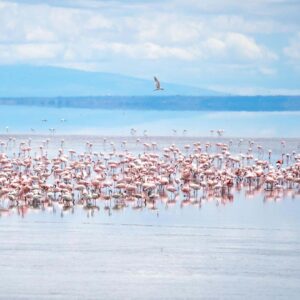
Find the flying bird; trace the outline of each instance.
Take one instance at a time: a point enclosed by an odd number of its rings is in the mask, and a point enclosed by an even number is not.
[[[162,88],[161,87],[159,80],[154,76],[155,85],[156,87],[154,91],[165,90]]]

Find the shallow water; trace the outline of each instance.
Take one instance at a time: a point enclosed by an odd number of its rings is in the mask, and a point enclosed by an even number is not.
[[[246,153],[250,147],[249,142],[253,143],[252,146],[253,154],[259,159],[269,160],[268,151],[271,150],[272,154],[271,158],[273,161],[281,158],[282,153],[288,154],[296,153],[300,153],[300,138],[242,138],[244,139],[236,138],[217,137],[205,136],[207,137],[177,136],[116,136],[85,134],[54,134],[47,133],[42,135],[32,134],[0,134],[0,152],[4,151],[10,156],[17,153],[21,142],[30,142],[33,155],[40,155],[40,146],[43,145],[44,147],[43,153],[48,155],[50,158],[57,153],[62,146],[61,142],[63,141],[64,150],[66,154],[71,149],[75,150],[79,153],[83,153],[86,149],[86,142],[93,143],[92,152],[103,153],[109,153],[114,148],[118,152],[124,151],[124,147],[122,147],[122,142],[126,142],[126,149],[135,154],[145,152],[144,143],[150,144],[154,143],[158,144],[153,152],[158,152],[175,143],[184,153],[184,145],[193,145],[193,143],[200,142],[203,151],[213,152],[216,151],[216,143],[224,143],[231,144],[229,151],[235,154]],[[212,144],[207,150],[206,143]],[[262,146],[262,151],[258,150],[257,146]]]
[[[138,299],[155,299],[159,298],[170,299],[220,299],[238,299],[242,297],[249,299],[298,299],[299,287],[299,232],[294,230],[275,230],[204,228],[183,228],[132,226],[112,226],[75,222],[69,223],[34,223],[7,225],[5,232],[1,231],[1,237],[8,241],[1,248],[1,271],[6,275],[1,278],[1,299],[117,299],[121,298]]]
[[[113,110],[62,108],[19,106],[8,106],[0,105],[0,133],[18,134],[19,133],[42,134],[49,133],[49,128],[54,128],[58,134],[85,134],[108,135],[117,135],[119,136],[130,135],[130,129],[135,127],[138,135],[142,135],[145,129],[148,135],[159,135],[168,136],[172,135],[183,136],[183,130],[187,130],[187,135],[192,136],[210,136],[210,130],[215,130],[214,136],[217,129],[225,129],[225,136],[234,137],[299,137],[300,117],[300,112],[221,112],[187,111],[153,111]],[[62,119],[67,120],[62,123]],[[42,120],[47,120],[47,122],[42,122]]]
[[[300,286],[300,198],[298,193],[288,191],[281,197],[267,197],[259,192],[247,193],[247,190],[234,191],[234,201],[222,204],[214,198],[204,202],[200,205],[181,207],[179,202],[174,206],[168,206],[164,203],[158,203],[157,211],[147,207],[140,211],[134,210],[129,206],[120,211],[112,211],[110,215],[101,206],[99,211],[91,212],[78,207],[71,211],[65,211],[62,215],[60,209],[31,210],[23,216],[17,209],[12,209],[9,215],[0,215],[0,276],[1,288],[0,299],[159,299],[241,299],[299,299]],[[45,148],[50,157],[54,155],[64,138],[66,150],[72,148],[78,151],[84,151],[86,139],[93,143],[93,151],[110,152],[112,141],[120,152],[124,137],[106,137],[106,143],[102,142],[104,137],[92,135],[63,136],[47,134],[43,136],[31,136],[33,150],[38,152],[40,144],[49,137],[49,145]],[[155,137],[141,138],[141,143],[137,144],[134,137],[126,137],[128,150],[133,151],[143,151],[143,142],[156,141],[159,146],[158,151],[174,142],[180,147],[200,140],[204,145],[208,138],[179,137]],[[286,147],[282,149],[281,139],[257,139],[255,145],[262,145],[264,149],[273,149],[274,160],[280,157],[282,151],[298,151],[299,139],[286,139]],[[6,149],[11,156],[22,140],[28,140],[29,135],[12,135],[11,145]],[[246,138],[238,148],[239,139],[232,139],[232,152],[245,151],[249,146]],[[209,138],[214,143],[220,141],[230,141],[224,138]],[[10,135],[0,135],[1,140],[7,142]],[[262,158],[267,159],[267,154],[262,152]]]

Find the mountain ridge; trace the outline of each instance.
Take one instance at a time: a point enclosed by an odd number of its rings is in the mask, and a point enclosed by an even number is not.
[[[47,66],[13,65],[5,65],[0,67],[0,97],[70,97],[74,96],[78,97],[87,96],[166,96],[174,95],[193,96],[216,96],[225,94],[206,89],[172,83],[162,82],[162,86],[166,89],[164,91],[154,92],[154,82],[151,80],[144,79],[118,74],[102,72],[88,71],[59,67]]]

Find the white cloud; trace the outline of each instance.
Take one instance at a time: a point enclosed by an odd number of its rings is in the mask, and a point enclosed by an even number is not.
[[[233,31],[237,30],[242,33],[251,34],[259,33],[270,34],[276,32],[286,32],[290,30],[290,27],[286,25],[268,18],[261,20],[257,18],[247,19],[243,16],[239,15],[228,15],[224,14],[226,15],[221,15],[210,18],[209,22],[211,26],[217,30],[226,31]]]
[[[172,14],[164,14],[161,13],[153,15],[138,17],[137,19],[131,18],[127,23],[130,29],[136,30],[137,35],[137,39],[142,42],[150,42],[148,41],[164,44],[168,43],[169,44],[182,44],[193,43],[201,38],[205,34],[204,23],[200,20],[189,20],[188,18]]]
[[[290,42],[288,46],[284,48],[284,53],[287,57],[300,63],[300,33],[298,33],[294,38],[290,40]]]
[[[139,43],[135,44],[123,43],[100,43],[91,45],[95,49],[108,53],[112,53],[121,56],[127,56],[131,58],[144,59],[148,59],[152,60],[166,58],[175,58],[185,60],[189,60],[194,58],[193,54],[187,50],[183,48],[177,47],[173,47],[161,46],[157,44],[153,43]]]
[[[88,30],[95,30],[104,29],[108,29],[113,27],[113,23],[107,18],[97,15],[98,16],[92,15],[86,22],[84,25]]]
[[[58,58],[58,56],[62,54],[63,50],[63,46],[56,44],[43,44],[29,43],[27,44],[4,45],[0,45],[0,63],[17,63],[15,62],[24,63],[32,62],[48,61],[52,61]]]
[[[276,60],[277,59],[277,55],[273,52],[266,48],[266,47],[258,45],[254,39],[238,33],[229,33],[227,36],[227,42],[230,48],[236,49],[237,53],[243,57],[251,59],[251,60],[260,59]]]
[[[275,60],[278,58],[277,55],[263,46],[258,44],[254,39],[247,36],[243,34],[234,32],[230,32],[225,34],[219,34],[219,36],[214,38],[210,38],[203,43],[203,48],[202,52],[204,56],[209,58],[214,57],[223,59],[223,63],[225,58],[230,62],[235,61],[248,61],[246,62],[265,60]]]
[[[55,35],[54,33],[50,31],[40,27],[37,27],[25,33],[25,40],[29,41],[30,42],[36,42],[34,41],[41,42],[45,42],[54,41],[55,39]]]
[[[225,52],[227,47],[226,42],[221,40],[217,38],[209,38],[204,44],[205,47],[208,52],[213,55],[221,55]]]
[[[76,64],[94,60],[103,59],[116,55],[124,58],[158,60],[162,59],[197,60],[215,58],[231,60],[237,59],[248,60],[271,59],[276,56],[263,47],[257,44],[254,39],[240,33],[230,32],[214,32],[213,28],[207,29],[201,18],[189,20],[187,16],[159,13],[154,14],[151,10],[149,15],[145,14],[136,18],[136,15],[126,16],[118,16],[106,14],[103,12],[60,7],[52,7],[45,5],[35,5],[7,4],[0,9],[0,40],[12,51],[6,51],[5,57],[10,61],[25,61],[26,59],[40,63],[43,59],[57,59],[57,63],[62,63],[62,58],[68,62],[72,61]]]
[[[51,59],[56,58],[61,51],[62,51],[62,47],[60,45],[52,44],[24,44],[20,45],[17,45],[10,48],[15,52],[16,56],[22,58],[23,60],[42,59]]]
[[[261,67],[257,70],[263,75],[271,76],[277,74],[277,70],[273,68],[264,67]]]

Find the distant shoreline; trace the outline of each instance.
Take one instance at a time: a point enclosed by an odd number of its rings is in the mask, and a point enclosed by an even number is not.
[[[13,105],[51,107],[61,108],[65,107],[117,110],[148,110],[199,111],[289,111],[300,111],[300,96],[90,96],[84,97],[15,97],[0,97],[0,105]]]
[[[4,139],[8,137],[16,138],[21,139],[29,138],[34,139],[46,139],[50,137],[58,139],[77,138],[83,138],[95,139],[99,140],[104,138],[122,142],[125,138],[127,141],[139,139],[147,141],[146,137],[142,135],[137,135],[133,136],[128,134],[121,135],[107,134],[109,135],[101,134],[90,133],[85,134],[81,133],[55,133],[55,135],[48,134],[44,133],[13,133],[0,133],[0,139]],[[162,140],[172,142],[172,141],[181,140],[192,142],[195,142],[201,140],[209,140],[214,142],[231,141],[239,142],[242,136],[238,135],[230,135],[222,136],[196,135],[181,136],[167,135],[157,135],[155,134],[150,136],[151,140]],[[280,143],[283,139],[290,142],[294,141],[298,142],[300,137],[283,137],[285,136],[277,137],[275,136],[263,137],[247,136],[243,138],[248,140],[255,139],[255,141],[277,141]]]

